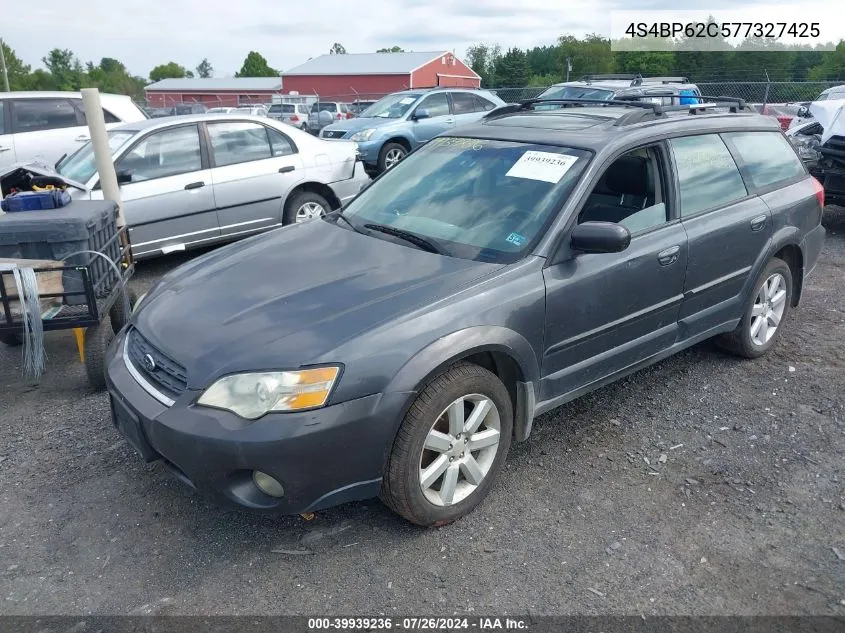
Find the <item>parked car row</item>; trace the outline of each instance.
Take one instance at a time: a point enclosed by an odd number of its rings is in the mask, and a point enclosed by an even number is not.
[[[326,126],[319,138],[257,118],[249,130],[207,117],[174,126],[175,162],[187,161],[210,170],[177,183],[213,183],[213,194],[197,208],[214,204],[221,219],[235,201],[217,194],[217,168],[253,152],[275,153],[276,138],[286,137],[303,149],[336,145],[346,166],[355,141],[370,160],[408,142],[416,147],[336,212],[213,251],[169,273],[146,294],[110,349],[106,371],[114,424],[145,461],[163,460],[181,481],[224,506],[256,512],[294,514],[377,496],[409,522],[441,527],[472,512],[494,488],[513,442],[528,440],[536,416],[713,336],[729,352],[748,358],[760,357],[775,345],[818,260],[826,234],[821,224],[825,192],[804,166],[776,121],[734,102],[682,105],[670,111],[641,101],[549,109],[544,101],[503,107],[481,90],[406,91],[375,104],[359,118]],[[117,149],[120,170],[142,175],[166,168],[155,151],[140,151],[149,132],[139,129]],[[200,188],[177,192],[183,199],[210,194]],[[256,125],[268,131],[269,149]]]

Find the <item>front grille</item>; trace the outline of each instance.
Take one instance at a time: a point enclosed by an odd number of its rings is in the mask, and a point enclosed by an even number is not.
[[[167,356],[150,344],[134,327],[128,331],[127,355],[134,368],[153,386],[166,395],[175,398],[184,392],[187,387],[187,380],[186,371],[184,367]],[[150,370],[150,358],[153,362],[153,368]]]
[[[342,130],[326,130],[323,134],[323,138],[338,139],[343,138],[346,132]]]

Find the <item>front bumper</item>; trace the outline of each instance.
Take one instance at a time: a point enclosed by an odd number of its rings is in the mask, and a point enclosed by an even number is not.
[[[408,394],[377,394],[307,412],[284,414],[269,414],[250,424],[232,413],[194,405],[199,392],[191,391],[182,394],[171,407],[162,404],[140,386],[130,373],[123,358],[124,333],[120,334],[110,349],[107,360],[107,383],[111,404],[113,422],[118,430],[147,462],[162,460],[181,481],[221,506],[270,514],[294,514],[321,509],[350,501],[375,497],[379,492],[383,466]],[[269,474],[283,484],[284,496],[280,498],[267,495],[254,484],[251,473],[256,470]]]
[[[351,178],[333,183],[329,185],[332,189],[343,206],[356,196],[361,190],[362,186],[372,181],[360,160],[356,160],[353,174]]]

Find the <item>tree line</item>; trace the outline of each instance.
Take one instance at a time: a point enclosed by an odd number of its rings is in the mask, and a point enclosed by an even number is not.
[[[126,94],[138,99],[143,99],[145,85],[169,78],[208,78],[213,76],[214,69],[207,58],[203,58],[194,69],[189,69],[173,61],[157,65],[150,70],[148,78],[134,75],[117,59],[104,57],[98,63],[90,62],[83,64],[71,50],[54,48],[41,60],[46,68],[33,69],[21,60],[9,46],[0,41],[4,54],[10,91],[35,90],[77,91],[82,88],[95,87],[106,93]],[[237,77],[278,77],[281,72],[270,67],[266,59],[259,52],[251,51],[246,57]]]
[[[482,86],[491,88],[537,86],[546,86],[569,79],[576,80],[587,74],[608,73],[639,73],[645,76],[684,76],[697,83],[728,81],[845,81],[845,41],[840,41],[834,51],[821,51],[819,47],[774,45],[751,37],[733,48],[722,42],[714,42],[710,50],[685,50],[686,44],[682,39],[673,50],[659,51],[611,51],[611,40],[596,33],[582,38],[564,34],[552,45],[537,46],[528,49],[512,48],[506,50],[498,43],[478,43],[468,47],[465,61],[482,79]]]

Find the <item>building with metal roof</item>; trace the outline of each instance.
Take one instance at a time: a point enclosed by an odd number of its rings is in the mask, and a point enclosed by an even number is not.
[[[237,77],[235,78],[169,78],[148,85],[145,89],[145,97],[149,107],[170,107],[182,103],[201,103],[209,107],[222,106],[236,106],[244,104],[270,102],[273,96],[282,93],[282,81],[280,77]]]
[[[460,87],[480,87],[480,76],[449,51],[431,51],[425,52],[372,53],[354,54],[332,54],[322,55],[282,73],[282,92],[294,91],[303,94],[316,94],[322,99],[348,101],[377,98],[389,93],[405,89],[449,86]]]

